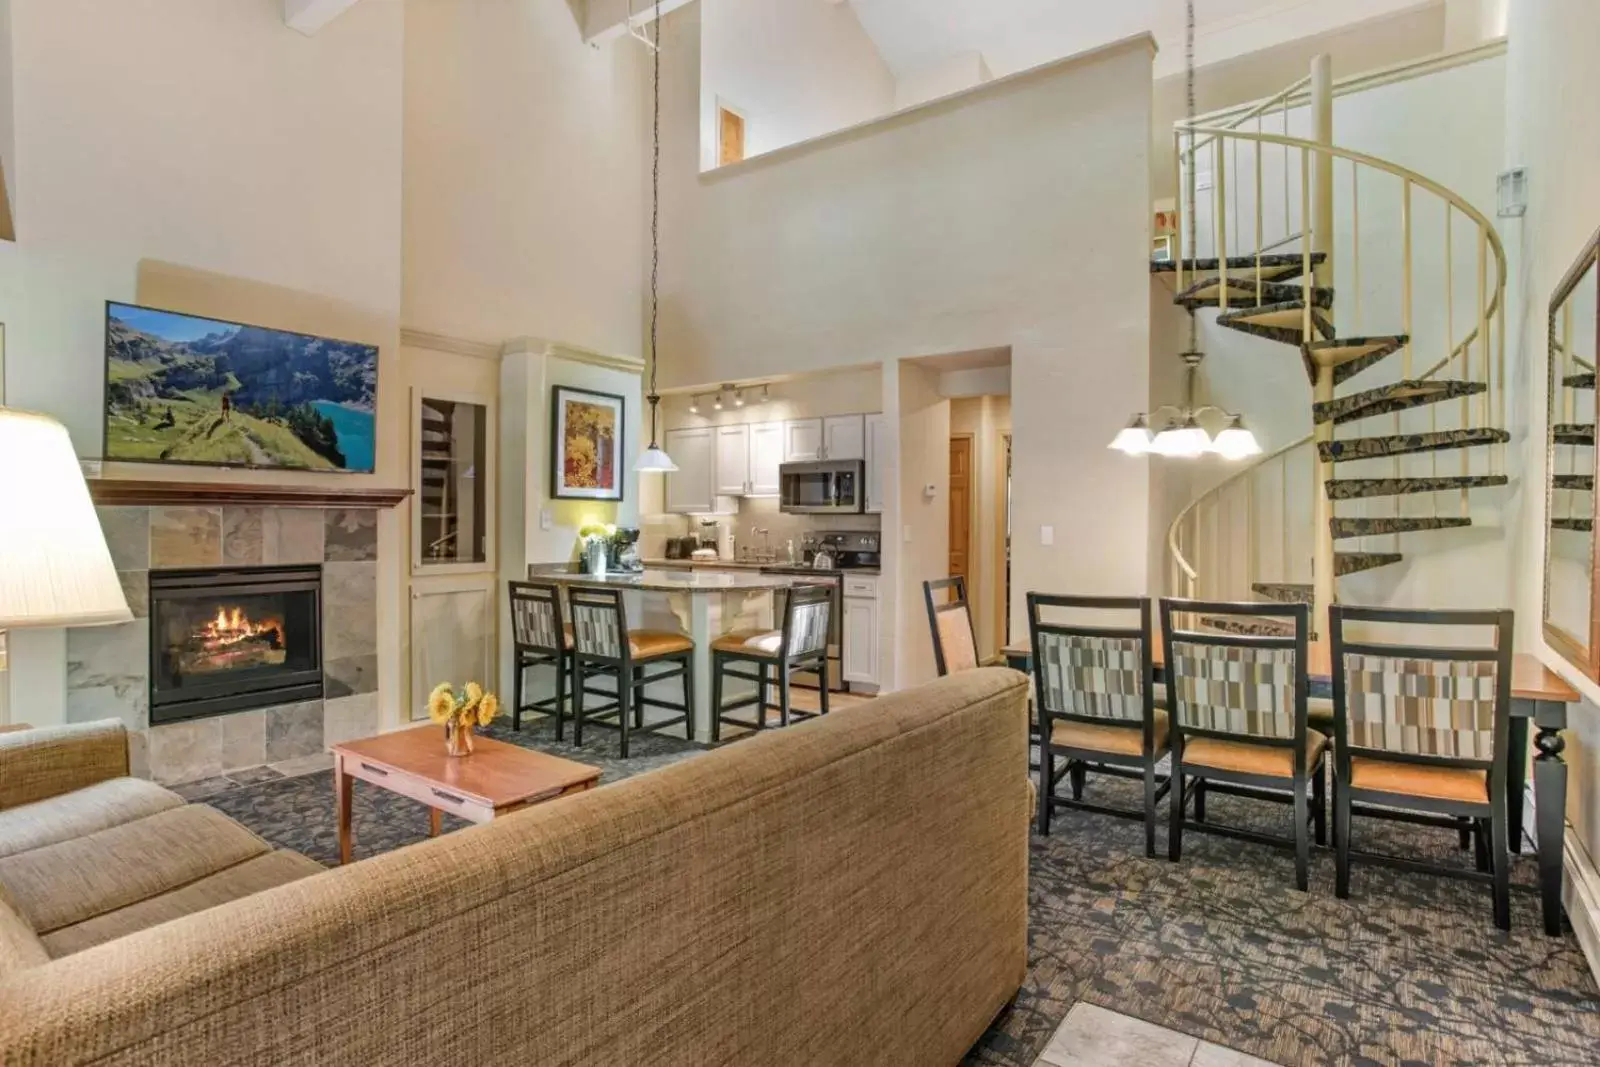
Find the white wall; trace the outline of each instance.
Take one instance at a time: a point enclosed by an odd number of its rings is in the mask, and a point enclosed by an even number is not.
[[[1147,475],[1104,448],[1129,413],[1148,403],[1149,302],[1148,298],[1150,45],[1141,38],[800,146],[732,170],[697,174],[699,87],[675,74],[665,88],[662,379],[676,386],[1006,346],[1012,353],[1017,590],[1142,591],[1147,586]],[[698,14],[691,7],[668,17],[667,46],[682,56],[697,46]],[[1053,545],[1039,543],[1045,526],[1053,527]],[[899,402],[885,387],[886,414]]]
[[[510,338],[534,335],[601,352],[639,355],[645,217],[641,178],[648,127],[640,91],[646,49],[626,38],[593,49],[585,44],[568,5],[547,0],[405,0],[404,323],[414,329],[497,344]]]
[[[1527,433],[1524,443],[1524,506],[1518,550],[1518,629],[1521,645],[1537,651],[1583,692],[1585,701],[1571,709],[1566,758],[1571,769],[1568,811],[1573,830],[1568,840],[1587,854],[1590,878],[1600,854],[1600,697],[1600,686],[1582,676],[1545,645],[1540,634],[1544,496],[1547,308],[1556,284],[1600,221],[1600,113],[1591,104],[1600,94],[1600,72],[1591,57],[1593,43],[1600,38],[1600,7],[1585,0],[1512,0],[1509,11],[1506,164],[1529,167],[1529,210],[1511,240],[1516,262],[1511,302],[1522,314],[1521,328],[1513,334],[1525,376]],[[1590,942],[1590,963],[1600,962],[1600,942]]]
[[[902,109],[959,92],[990,81],[993,76],[981,52],[971,50],[922,64],[901,74],[896,80],[894,105],[896,109]]]
[[[896,602],[893,642],[882,647],[893,650],[896,667],[893,683],[884,688],[905,688],[933,679],[937,674],[925,607],[924,581],[949,575],[949,440],[951,432],[951,402],[938,393],[938,371],[906,360],[899,363],[897,435],[900,447],[896,497],[898,503],[896,549],[898,565],[889,594]],[[932,494],[925,493],[926,486],[933,486]]]
[[[747,158],[879,117],[895,109],[895,79],[862,28],[850,5],[804,0],[700,0],[703,40],[700,62],[702,86],[701,165],[704,170],[717,167],[717,110],[720,103],[744,115]],[[683,61],[678,54],[664,53],[663,64]]]

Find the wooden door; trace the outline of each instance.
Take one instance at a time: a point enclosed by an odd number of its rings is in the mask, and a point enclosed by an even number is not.
[[[965,579],[969,601],[973,599],[970,565],[971,513],[973,486],[973,437],[967,435],[950,438],[949,470],[949,577],[960,576]]]
[[[745,121],[743,116],[727,108],[719,108],[719,166],[740,162],[745,158]]]

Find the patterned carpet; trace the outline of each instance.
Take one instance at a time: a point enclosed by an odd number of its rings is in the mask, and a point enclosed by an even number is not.
[[[1310,894],[1294,891],[1291,854],[1209,835],[1187,834],[1182,864],[1143,858],[1142,827],[1132,822],[1067,811],[1057,813],[1049,839],[1033,837],[1029,974],[1017,1001],[973,1049],[967,1063],[1029,1067],[1074,1002],[1084,1000],[1293,1067],[1395,1064],[1594,1065],[1600,1062],[1600,992],[1573,937],[1544,938],[1535,895],[1514,892],[1512,933],[1494,930],[1487,887],[1454,880],[1357,866],[1348,902],[1334,898],[1331,854],[1315,855]],[[330,771],[239,786],[204,799],[277,844],[331,864],[338,855]],[[633,759],[616,760],[614,733],[598,731],[580,748],[555,742],[549,725],[532,722],[518,737],[496,726],[490,735],[602,766],[609,783],[704,751],[680,739],[635,734]],[[410,801],[358,785],[354,809],[357,857],[425,839],[427,812]],[[1469,862],[1444,832],[1357,820],[1357,847]],[[1215,795],[1208,804],[1211,820],[1287,831],[1286,808]],[[1109,802],[1132,804],[1134,784],[1090,778],[1090,795]],[[1522,856],[1513,875],[1519,886],[1533,885],[1533,860]]]

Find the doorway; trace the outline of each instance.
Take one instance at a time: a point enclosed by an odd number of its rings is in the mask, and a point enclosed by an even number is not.
[[[949,445],[949,496],[948,577],[962,577],[966,586],[969,603],[980,603],[979,597],[974,589],[971,548],[973,493],[973,467],[974,437],[970,434],[951,435]]]

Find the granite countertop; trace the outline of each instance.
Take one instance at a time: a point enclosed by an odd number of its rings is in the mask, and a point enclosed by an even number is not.
[[[774,571],[810,573],[814,570],[800,563],[789,563],[785,561],[759,562],[723,560],[698,561],[675,559],[644,559],[642,564],[649,569],[678,570],[717,570],[751,572],[770,572]],[[814,572],[820,574],[850,574],[873,577],[879,576],[879,568],[848,568],[844,569],[825,569]]]
[[[561,573],[541,572],[536,577],[573,586],[628,588],[649,591],[688,593],[757,592],[792,588],[806,583],[804,576],[761,573],[757,571],[707,568],[680,569],[648,568],[640,573],[610,573],[601,579],[584,573]]]

